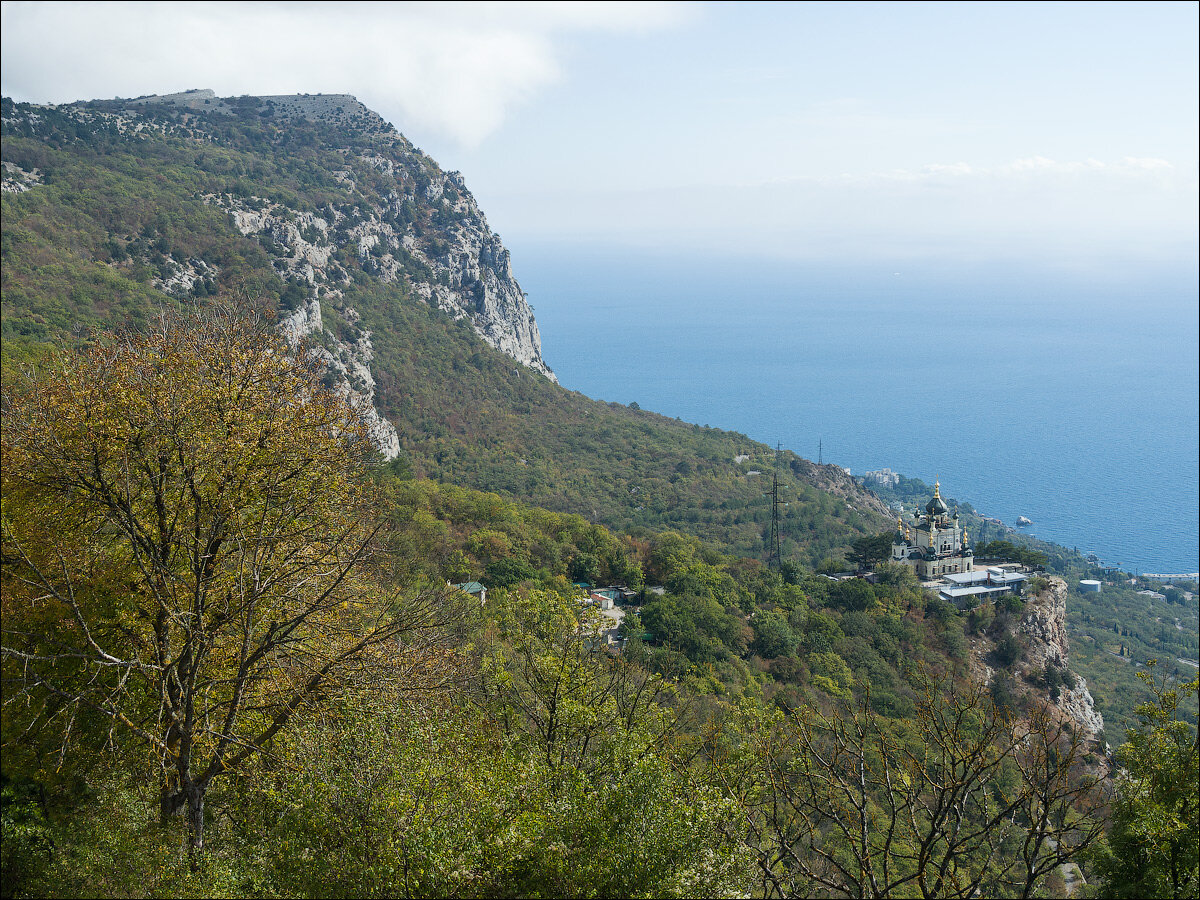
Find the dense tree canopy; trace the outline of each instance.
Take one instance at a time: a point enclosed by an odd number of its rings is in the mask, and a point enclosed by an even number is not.
[[[1098,867],[1105,880],[1103,896],[1120,898],[1159,897],[1182,898],[1196,896],[1200,886],[1200,750],[1196,728],[1178,717],[1181,699],[1200,690],[1200,679],[1172,686],[1154,671],[1139,673],[1154,689],[1155,701],[1140,705],[1141,727],[1129,730],[1128,740],[1115,754],[1122,767],[1117,786],[1113,826],[1106,845],[1098,855]]]
[[[105,341],[77,355],[62,355],[18,384],[5,383],[3,433],[3,639],[5,698],[9,713],[69,737],[75,715],[106,719],[118,741],[142,743],[161,774],[163,816],[187,809],[192,847],[203,846],[204,797],[213,780],[238,770],[330,679],[352,662],[366,663],[369,650],[418,625],[427,609],[385,594],[360,574],[373,536],[363,523],[365,436],[356,411],[322,389],[311,368],[291,356],[267,328],[221,308],[191,320],[164,316],[152,332]]]

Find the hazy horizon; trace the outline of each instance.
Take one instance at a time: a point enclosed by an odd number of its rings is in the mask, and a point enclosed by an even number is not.
[[[2,92],[20,101],[55,102],[212,88],[222,95],[306,92],[354,93],[448,169],[461,170],[494,229],[511,243],[563,240],[620,244],[633,248],[801,259],[997,258],[1059,260],[1083,267],[1120,257],[1152,263],[1197,260],[1198,6],[1192,3],[807,4],[542,3],[482,4],[73,4],[5,2],[3,8]]]

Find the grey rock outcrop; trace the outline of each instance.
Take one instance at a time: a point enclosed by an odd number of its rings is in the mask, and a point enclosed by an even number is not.
[[[80,117],[105,120],[124,132],[148,128],[184,129],[188,139],[203,139],[208,115],[233,115],[248,109],[285,127],[289,118],[302,118],[326,127],[332,141],[344,164],[328,173],[339,194],[316,209],[291,207],[281,200],[230,193],[206,195],[205,202],[225,210],[240,233],[262,240],[280,277],[308,294],[283,313],[280,328],[291,346],[319,360],[338,391],[360,407],[376,447],[388,459],[401,452],[396,429],[376,410],[371,333],[359,325],[360,314],[345,302],[344,289],[352,283],[351,264],[460,320],[466,320],[484,342],[553,381],[557,380],[542,358],[540,336],[533,312],[512,273],[508,252],[490,226],[458,172],[444,172],[381,117],[349,95],[331,94],[220,98],[208,89],[128,100],[115,109],[77,111]],[[159,287],[168,293],[186,289],[208,273],[186,260]],[[170,110],[167,124],[156,111]]]
[[[27,171],[15,164],[5,160],[2,164],[2,179],[0,179],[0,191],[12,193],[22,193],[30,190],[34,187],[43,183],[43,175],[37,168]]]
[[[1085,679],[1067,669],[1069,658],[1069,642],[1066,621],[1067,583],[1057,576],[1045,577],[1045,587],[1026,600],[1019,619],[1006,626],[1005,633],[1017,636],[1022,646],[1022,656],[1010,666],[1004,665],[1016,683],[1023,683],[1027,692],[1052,710],[1061,721],[1067,721],[1087,741],[1095,741],[1104,730],[1104,719],[1096,708]],[[989,662],[994,662],[999,634],[991,630],[971,640],[972,675],[979,684],[990,685],[999,674]],[[1057,673],[1056,688],[1047,692],[1046,674],[1052,669]]]
[[[269,124],[265,132],[283,137],[298,118],[316,124],[326,168],[313,178],[324,198],[317,206],[303,202],[291,205],[286,193],[269,198],[240,191],[205,195],[204,201],[225,211],[241,234],[259,239],[277,272],[289,285],[280,325],[289,342],[321,359],[337,390],[362,407],[378,449],[389,458],[400,453],[395,429],[374,409],[375,382],[369,365],[373,356],[370,333],[359,324],[360,314],[345,303],[344,291],[362,271],[397,287],[396,303],[407,297],[436,307],[455,319],[466,321],[484,342],[552,381],[557,380],[542,358],[540,336],[532,310],[513,275],[508,254],[457,172],[445,172],[377,114],[348,94],[316,94],[220,98],[210,90],[190,90],[174,94],[50,107],[24,107],[4,124],[35,130],[51,112],[89,130],[135,138],[152,132],[203,144],[221,145],[228,117]],[[215,277],[217,269],[201,260],[169,258],[155,285],[165,293],[182,296]],[[21,193],[41,183],[41,173],[5,163],[2,189]],[[306,126],[304,139],[312,142],[314,130]]]
[[[1027,653],[1028,662],[1033,666],[1044,668],[1048,663],[1060,667],[1067,665],[1069,646],[1066,628],[1066,585],[1061,578],[1049,578],[1046,589],[1030,600],[1023,611],[1018,630],[1030,638]]]
[[[818,464],[806,459],[797,457],[791,463],[791,468],[794,474],[820,490],[841,498],[849,508],[880,516],[894,521],[894,513],[878,496],[858,484],[852,476],[842,467],[830,464]]]
[[[335,390],[349,401],[358,411],[372,445],[387,460],[396,459],[401,451],[398,433],[393,425],[379,413],[374,404],[376,383],[370,369],[373,353],[370,331],[358,327],[358,313],[347,305],[342,307],[341,314],[356,331],[354,341],[341,339],[330,329],[324,328],[320,300],[315,297],[280,322],[280,331],[295,352],[307,352],[310,358],[317,360],[336,381]],[[320,337],[319,341],[311,341],[313,335]]]
[[[1044,670],[1049,666],[1065,669],[1069,660],[1069,642],[1066,623],[1066,607],[1067,587],[1064,580],[1056,576],[1050,576],[1046,588],[1028,601],[1017,630],[1028,639],[1026,652],[1027,670]],[[1074,675],[1074,683],[1062,690],[1056,702],[1060,710],[1069,717],[1093,740],[1104,730],[1103,716],[1095,709],[1094,701],[1083,676]]]
[[[353,281],[345,264],[349,253],[362,269],[387,283],[405,287],[411,295],[458,319],[465,319],[486,343],[553,381],[557,379],[541,357],[540,335],[532,310],[511,271],[509,255],[457,172],[446,173],[376,114],[348,95],[300,95],[252,98],[276,117],[295,116],[347,129],[369,139],[369,147],[342,148],[345,167],[330,173],[344,195],[315,211],[294,209],[268,198],[215,194],[204,199],[226,210],[240,233],[268,238],[274,267],[283,279],[306,285],[311,295],[282,320],[281,328],[293,347],[305,340],[335,380],[339,391],[361,407],[376,447],[389,460],[401,452],[397,432],[374,407],[375,382],[369,366],[373,355],[369,332],[358,327],[359,313],[344,303],[343,289]],[[167,103],[194,109],[221,110],[233,104],[201,90],[168,97],[142,99],[141,103]],[[321,302],[332,306],[349,329],[326,328]]]
[[[167,106],[210,113],[229,113],[251,101],[258,111],[283,121],[292,116],[354,132],[354,145],[338,149],[346,161],[345,169],[331,173],[344,190],[344,196],[316,213],[291,209],[262,199],[217,195],[207,199],[227,209],[243,234],[266,233],[289,254],[275,263],[282,274],[302,277],[314,286],[349,281],[347,271],[330,260],[336,252],[353,246],[363,267],[386,282],[406,284],[413,295],[459,319],[465,319],[485,343],[556,382],[541,353],[540,335],[532,310],[512,272],[508,253],[457,172],[444,172],[381,117],[352,96],[343,94],[310,94],[218,99],[210,90],[193,90],[177,94],[142,98],[128,102],[135,107]]]

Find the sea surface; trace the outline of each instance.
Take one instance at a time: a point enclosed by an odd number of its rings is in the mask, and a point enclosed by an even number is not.
[[[885,468],[932,483],[940,478],[943,493],[1013,525],[1022,514],[1033,520],[1031,534],[1087,552],[1130,572],[1197,572],[1200,530],[1197,272],[1194,265],[1067,269],[1010,262],[815,264],[660,255],[628,250],[540,245],[514,250],[517,276],[536,310],[545,358],[564,386],[598,399],[628,403],[684,420],[744,433],[756,440],[847,467],[855,474]]]

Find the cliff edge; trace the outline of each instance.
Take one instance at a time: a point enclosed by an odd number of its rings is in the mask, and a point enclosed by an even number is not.
[[[976,635],[971,641],[974,678],[991,688],[994,697],[1024,695],[1027,701],[1043,702],[1076,729],[1089,741],[1099,741],[1104,729],[1104,719],[1096,708],[1085,679],[1069,669],[1069,642],[1066,623],[1067,585],[1061,577],[1051,576],[1041,579],[1043,585],[1022,604],[1015,598],[1007,598],[971,611],[968,615],[968,630]]]
[[[293,348],[303,346],[323,366],[334,387],[361,409],[373,443],[388,460],[400,454],[398,431],[377,409],[372,335],[348,299],[362,271],[466,323],[489,345],[554,382],[558,381],[542,358],[540,336],[533,312],[512,273],[508,253],[457,172],[445,172],[386,121],[349,94],[218,97],[210,90],[192,90],[174,94],[56,106],[6,105],[5,131],[39,137],[65,119],[76,133],[132,143],[154,134],[198,147],[197,167],[212,166],[203,149],[255,141],[272,150],[311,158],[305,186],[325,196],[319,204],[299,200],[299,192],[259,189],[255,172],[230,171],[229,189],[197,195],[205,204],[221,209],[240,234],[254,238],[267,250],[271,265],[288,287],[280,314],[281,330]],[[164,243],[154,287],[172,296],[187,297],[220,278],[220,266],[209,259],[177,254]],[[42,184],[41,172],[5,163],[3,190],[23,193]],[[130,257],[127,266],[149,261]]]

